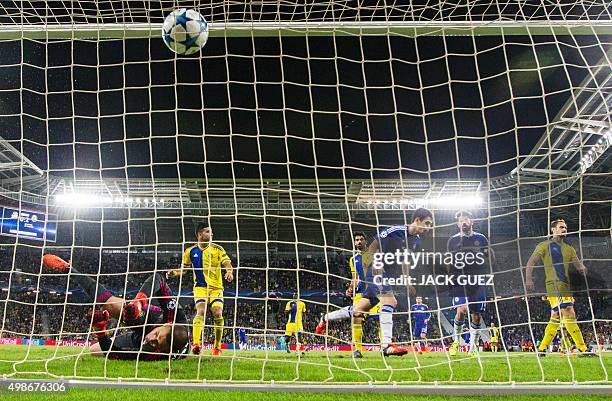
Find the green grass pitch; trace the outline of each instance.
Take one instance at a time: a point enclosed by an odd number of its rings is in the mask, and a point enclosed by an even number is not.
[[[452,384],[485,383],[500,383],[571,382],[608,384],[607,374],[612,368],[612,355],[608,354],[590,358],[571,356],[552,355],[538,360],[533,353],[484,353],[480,359],[463,354],[452,359],[441,353],[432,353],[421,355],[409,354],[402,357],[382,358],[379,353],[369,352],[360,360],[354,360],[349,352],[307,352],[302,356],[281,351],[240,351],[224,350],[222,357],[211,357],[208,350],[199,356],[190,356],[183,360],[147,362],[107,360],[90,356],[85,349],[74,347],[36,347],[1,345],[0,350],[0,375],[6,375],[16,379],[33,378],[42,379],[65,378],[79,378],[99,380],[133,380],[168,379],[179,382],[273,382],[278,383],[289,382],[318,383],[322,382],[383,383],[448,383]]]

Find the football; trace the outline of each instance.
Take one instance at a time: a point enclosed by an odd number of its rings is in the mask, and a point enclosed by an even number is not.
[[[166,17],[162,29],[162,35],[164,42],[170,50],[176,53],[184,55],[189,55],[198,52],[206,44],[208,37],[208,23],[202,15],[193,9],[180,8],[173,11]]]

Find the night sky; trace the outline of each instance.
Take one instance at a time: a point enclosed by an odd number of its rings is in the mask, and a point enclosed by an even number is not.
[[[517,155],[527,155],[570,95],[586,75],[585,63],[596,64],[603,52],[594,37],[497,36],[485,37],[340,37],[210,38],[201,56],[175,58],[158,37],[147,40],[65,41],[43,42],[31,40],[0,42],[0,132],[38,165],[58,175],[81,178],[138,177],[167,177],[252,178],[260,177],[259,161],[263,178],[315,178],[328,178],[341,178],[344,165],[346,178],[398,178],[400,173],[406,178],[480,178],[505,174],[517,165]]]

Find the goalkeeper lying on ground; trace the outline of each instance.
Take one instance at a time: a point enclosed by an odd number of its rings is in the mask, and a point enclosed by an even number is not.
[[[133,301],[127,303],[124,299],[112,295],[105,287],[89,277],[80,273],[67,262],[55,255],[47,254],[43,256],[43,265],[58,272],[71,272],[71,277],[90,298],[94,298],[100,309],[93,312],[92,325],[99,342],[89,348],[94,356],[107,356],[112,359],[129,359],[152,360],[167,359],[170,353],[175,357],[189,353],[189,336],[186,316],[176,299],[172,297],[171,291],[162,275],[158,273],[147,279]],[[115,318],[129,329],[129,333],[110,337],[106,329],[110,318]]]

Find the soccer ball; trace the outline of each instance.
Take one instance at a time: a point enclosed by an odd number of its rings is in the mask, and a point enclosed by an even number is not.
[[[175,10],[168,15],[165,20],[162,29],[162,34],[164,42],[170,50],[179,54],[189,55],[198,51],[206,44],[208,37],[208,24],[204,17],[196,11],[191,9],[182,8]]]

